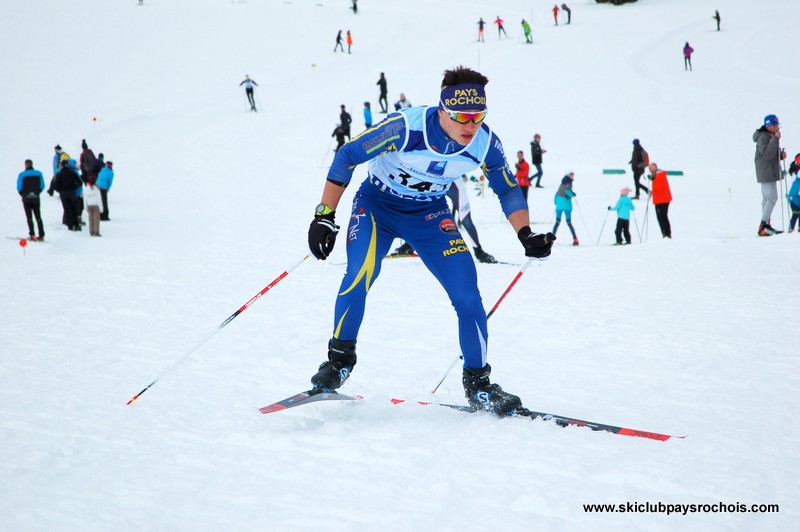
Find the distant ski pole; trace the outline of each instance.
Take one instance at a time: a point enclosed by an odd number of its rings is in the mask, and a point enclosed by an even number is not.
[[[310,257],[306,254],[302,259],[282,273],[271,282],[219,325],[201,341],[176,362],[161,374],[137,394],[132,397],[127,403],[127,406],[131,404],[158,382],[162,378],[168,374],[221,330],[229,323],[253,304],[291,272],[305,262]]]
[[[605,225],[607,221],[608,215],[610,211],[610,207],[608,210],[607,208],[606,214],[597,239],[596,246],[599,246],[599,243],[602,236]]]
[[[487,320],[492,316],[506,296],[512,289],[525,271],[530,265],[534,258],[529,257],[506,289],[492,308],[487,314]],[[459,355],[451,364],[445,373],[431,393],[435,394],[450,372],[455,365],[462,357]]]

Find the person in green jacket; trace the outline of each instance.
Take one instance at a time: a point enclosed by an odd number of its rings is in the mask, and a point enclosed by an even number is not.
[[[531,27],[529,23],[524,19],[523,18],[521,23],[524,33],[526,39],[526,43],[532,43],[531,31]]]

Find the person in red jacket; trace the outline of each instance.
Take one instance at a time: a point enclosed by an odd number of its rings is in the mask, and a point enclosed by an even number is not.
[[[557,4],[555,4],[552,10],[555,22],[555,25],[558,25],[558,20],[559,8]]]
[[[672,198],[666,171],[659,169],[656,163],[651,163],[648,167],[650,174],[648,177],[652,182],[652,186],[651,195],[655,209],[656,215],[663,238],[672,238],[671,227],[668,217],[668,211]]]
[[[530,184],[529,176],[530,168],[528,162],[524,160],[524,155],[523,151],[517,151],[518,160],[515,166],[516,172],[515,176],[518,184],[519,185],[527,205],[528,191]]]

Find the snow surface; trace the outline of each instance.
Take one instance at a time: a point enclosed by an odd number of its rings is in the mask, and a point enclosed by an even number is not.
[[[799,2],[780,0],[645,0],[620,7],[573,1],[573,25],[554,27],[548,1],[361,1],[355,17],[347,0],[147,0],[141,8],[134,0],[5,0],[0,3],[0,172],[6,184],[0,202],[3,236],[23,237],[27,230],[14,183],[27,157],[51,179],[52,146],[58,143],[77,158],[81,139],[116,163],[110,216],[99,239],[65,230],[57,198],[42,197],[48,243],[20,247],[10,238],[0,249],[0,529],[9,531],[246,530],[797,530],[798,510],[799,395],[797,325],[799,234],[756,238],[761,199],[754,175],[752,134],[769,112],[779,115],[789,154],[800,152],[800,75],[797,70]],[[260,290],[306,255],[306,232],[331,159],[330,137],[342,102],[350,108],[358,132],[365,99],[377,110],[377,75],[386,72],[391,102],[403,91],[414,104],[435,104],[442,71],[462,63],[488,75],[489,120],[511,158],[539,132],[546,148],[544,190],[531,190],[534,229],[551,227],[555,186],[568,169],[576,172],[578,248],[570,247],[565,226],[550,260],[530,267],[490,321],[492,377],[534,409],[689,438],[660,442],[410,404],[393,406],[390,397],[425,400],[458,353],[454,313],[434,279],[417,260],[389,261],[371,293],[359,343],[359,363],[343,391],[368,398],[356,403],[321,403],[263,417],[256,408],[303,390],[324,356],[345,252],[341,241],[328,262],[305,262],[174,369],[170,368]],[[644,240],[627,248],[612,248],[614,217],[605,211],[632,177],[602,175],[603,168],[625,168],[636,136],[658,164],[686,173],[672,178],[674,240],[662,241],[651,211]],[[485,249],[510,265],[477,265],[484,304],[491,309],[525,259],[491,192],[485,200],[473,195],[473,214]],[[779,504],[779,513],[587,513],[584,503]],[[499,41],[494,27],[487,28],[485,45],[474,43],[479,16],[491,22],[499,13],[511,38]],[[464,403],[458,370],[451,371],[436,399]],[[240,83],[246,73],[258,82],[259,114],[248,113]],[[353,31],[353,55],[331,53],[338,29]],[[695,48],[694,72],[684,72],[681,49],[686,40]],[[532,20],[534,44],[525,45],[518,22]],[[163,372],[169,372],[130,407],[125,402]],[[721,12],[723,32],[714,32],[713,9]],[[639,201],[636,224],[643,227],[646,203]],[[772,225],[786,224],[777,207]]]

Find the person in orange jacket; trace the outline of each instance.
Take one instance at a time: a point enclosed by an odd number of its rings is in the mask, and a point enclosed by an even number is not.
[[[346,39],[346,40],[348,47],[348,54],[352,53],[351,52],[351,47],[353,43],[353,42],[350,30],[347,30]]]
[[[557,4],[555,4],[552,10],[555,22],[555,25],[558,25],[558,20],[559,8]]]
[[[668,211],[672,198],[671,192],[666,171],[659,169],[656,163],[651,163],[648,167],[650,174],[648,177],[652,182],[652,188],[651,195],[655,209],[656,215],[663,238],[672,238],[671,227],[668,217]]]
[[[524,155],[523,151],[517,151],[518,162],[515,165],[516,172],[515,176],[525,199],[527,205],[528,194],[528,190],[530,186],[530,182],[529,178],[530,168],[528,162],[524,160]]]

